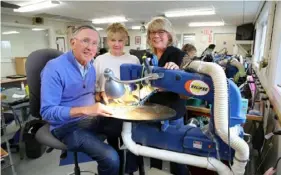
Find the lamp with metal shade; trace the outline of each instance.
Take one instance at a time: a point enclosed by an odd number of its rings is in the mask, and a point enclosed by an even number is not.
[[[120,83],[113,79],[116,79],[112,70],[108,68],[106,68],[104,72],[104,75],[106,79],[105,86],[105,92],[107,96],[113,99],[119,98],[123,96],[125,93],[125,89],[124,84]]]
[[[104,77],[106,78],[105,87],[105,92],[108,97],[114,99],[122,97],[125,93],[125,88],[124,84],[130,84],[135,83],[146,80],[155,80],[163,77],[165,75],[162,73],[151,73],[144,77],[139,79],[122,81],[115,77],[113,72],[111,69],[107,68],[106,68],[104,72]]]

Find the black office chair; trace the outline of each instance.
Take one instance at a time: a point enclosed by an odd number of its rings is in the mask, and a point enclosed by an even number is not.
[[[42,70],[48,61],[55,58],[59,56],[64,53],[54,49],[43,49],[32,52],[27,58],[26,65],[27,83],[29,87],[29,91],[30,109],[31,115],[42,120],[42,118],[40,115],[40,95],[41,81],[40,74]],[[49,124],[47,123],[39,129],[36,133],[35,137],[38,142],[49,147],[50,148],[46,151],[50,153],[53,149],[57,149],[62,150],[61,159],[65,158],[66,156],[67,149],[66,145],[61,142],[52,135],[50,131]],[[90,171],[80,171],[78,163],[78,159],[77,152],[74,152],[74,163],[75,165],[73,175],[80,175],[81,172],[94,173]]]
[[[147,50],[138,50],[130,49],[129,53],[132,55],[135,55],[139,60],[142,65],[143,61],[142,57],[145,55],[148,57],[151,57],[152,56],[150,52]]]

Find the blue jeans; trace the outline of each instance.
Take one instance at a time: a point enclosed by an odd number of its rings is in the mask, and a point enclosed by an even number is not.
[[[99,138],[98,134],[104,134],[108,136],[116,136],[120,135],[122,124],[122,122],[111,118],[96,117],[93,119],[83,119],[76,122],[66,124],[59,128],[55,128],[52,132],[53,135],[67,145],[67,150],[81,152],[85,153],[98,163],[98,175],[118,175],[119,171],[120,162],[118,153],[114,148],[107,144],[103,142],[103,140]]]

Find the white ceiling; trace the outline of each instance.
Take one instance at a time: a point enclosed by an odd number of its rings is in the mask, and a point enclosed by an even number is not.
[[[129,28],[133,25],[140,25],[142,21],[147,22],[154,16],[163,15],[167,11],[184,8],[203,7],[214,7],[217,15],[205,16],[199,16],[175,18],[169,18],[174,25],[183,27],[187,26],[188,22],[220,21],[223,20],[228,25],[235,25],[235,26],[243,24],[243,5],[244,7],[244,23],[253,22],[255,18],[260,5],[264,2],[260,1],[204,1],[206,2],[200,1],[120,1],[116,2],[104,1],[62,1],[61,5],[54,8],[45,9],[27,13],[16,13],[11,10],[13,9],[7,9],[1,8],[3,13],[14,14],[24,16],[38,16],[38,14],[46,13],[48,14],[57,15],[79,19],[87,21],[91,21],[91,19],[96,18],[110,16],[122,15],[130,19],[126,24]],[[22,4],[22,1],[9,1],[10,3],[17,4]],[[98,27],[103,27],[106,25],[95,25]]]

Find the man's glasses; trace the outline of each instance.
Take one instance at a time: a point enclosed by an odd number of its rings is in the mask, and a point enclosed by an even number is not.
[[[83,45],[85,47],[91,46],[92,47],[98,47],[98,42],[92,42],[92,44],[90,40],[86,38],[81,40],[77,38],[74,38],[80,41]]]

